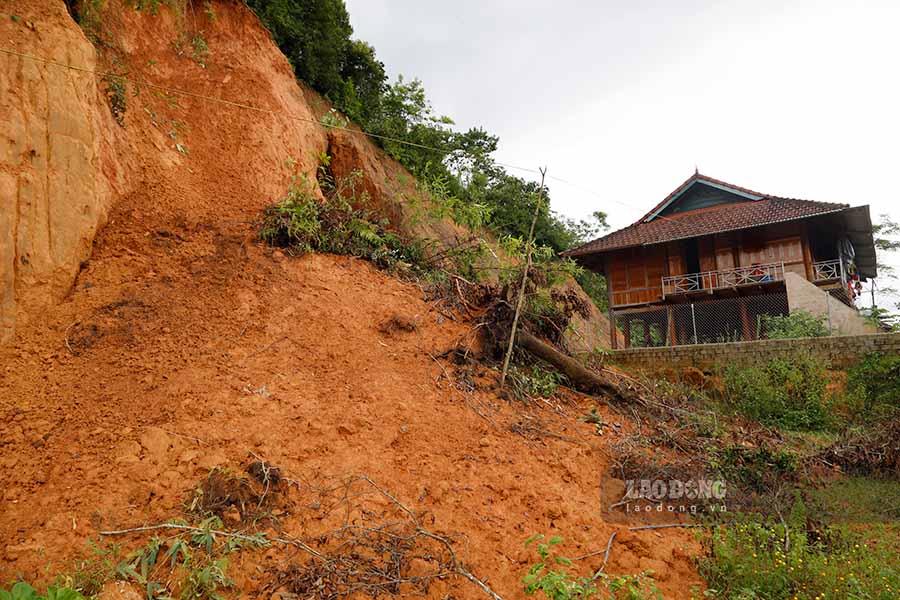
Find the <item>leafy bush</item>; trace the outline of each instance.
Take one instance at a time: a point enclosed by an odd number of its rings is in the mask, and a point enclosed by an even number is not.
[[[163,4],[163,0],[131,0],[131,4],[135,10],[142,11],[146,11],[153,15],[157,15],[162,4]]]
[[[896,332],[900,331],[900,314],[892,310],[877,306],[865,307],[860,309],[860,313],[864,318],[866,322],[876,327],[880,330],[888,332]]]
[[[106,94],[112,114],[119,125],[124,127],[124,119],[127,108],[127,84],[126,79],[118,75],[112,73],[108,73],[103,76],[103,80],[106,85]]]
[[[765,336],[771,339],[786,339],[812,337],[826,337],[832,334],[825,317],[817,316],[803,310],[798,310],[786,315],[762,315],[761,320],[762,328]]]
[[[580,273],[576,274],[575,279],[601,312],[605,312],[608,308],[607,281],[603,276],[593,271],[582,269]]]
[[[284,198],[264,211],[259,230],[260,238],[272,245],[286,248],[293,252],[301,254],[314,251],[356,256],[368,259],[383,268],[391,269],[401,266],[420,266],[423,259],[420,249],[414,245],[405,245],[397,235],[387,229],[387,221],[375,218],[370,212],[354,207],[351,201],[358,202],[353,187],[358,174],[354,174],[349,180],[328,191],[325,201],[321,202],[312,192],[312,184],[302,178],[295,181]]]
[[[791,359],[774,359],[763,365],[746,367],[735,365],[729,366],[725,372],[725,401],[743,415],[766,424],[793,430],[819,430],[827,428],[834,423],[830,410],[833,398],[826,388],[827,380],[826,370],[822,362],[807,354],[798,354]]]
[[[707,595],[712,598],[742,600],[759,599],[776,600],[830,598],[861,600],[892,600],[900,596],[900,560],[890,538],[879,543],[866,543],[860,535],[835,527],[817,531],[808,531],[804,520],[791,518],[787,526],[756,518],[746,518],[733,525],[715,527],[706,542],[707,556],[700,560],[699,569],[708,585]]]
[[[528,367],[512,365],[509,372],[510,387],[516,397],[523,399],[531,397],[550,397],[555,394],[559,385],[563,384],[566,380],[565,376],[553,369],[547,369],[539,365],[532,365]]]
[[[900,356],[887,356],[876,353],[867,356],[859,363],[850,369],[848,375],[848,390],[850,397],[859,402],[858,415],[869,418],[879,418],[896,414],[900,409]]]
[[[0,600],[84,600],[84,597],[77,591],[73,589],[65,587],[58,587],[52,586],[48,588],[45,594],[40,594],[31,586],[24,582],[18,582],[8,591],[0,588]]]
[[[105,0],[73,0],[66,3],[73,17],[90,41],[95,44],[99,43],[102,32],[102,19]]]
[[[536,541],[538,560],[523,578],[525,594],[529,596],[542,592],[549,600],[581,600],[595,597],[604,600],[650,600],[663,598],[654,584],[650,571],[635,575],[611,576],[599,571],[590,576],[574,576],[567,571],[572,564],[570,559],[554,554],[553,548],[564,540],[560,537],[553,537],[545,543],[542,535],[536,535],[526,540],[526,548]]]

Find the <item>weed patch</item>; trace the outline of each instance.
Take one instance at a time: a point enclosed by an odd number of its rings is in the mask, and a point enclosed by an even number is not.
[[[808,492],[810,506],[823,518],[830,522],[850,524],[855,523],[869,524],[882,522],[900,524],[900,481],[857,476],[853,476],[835,481]]]
[[[536,397],[545,398],[552,397],[557,391],[558,387],[566,382],[566,377],[554,369],[545,367],[539,364],[533,364],[529,366],[521,366],[525,359],[520,359],[520,365],[512,365],[508,374],[511,392],[518,400],[526,400]]]
[[[18,582],[9,590],[0,589],[0,600],[83,600],[84,596],[76,590],[69,588],[52,586],[48,588],[44,594],[40,593],[27,583],[23,582]]]
[[[900,413],[900,356],[887,356],[879,354],[870,354],[862,361],[850,369],[848,376],[848,393],[855,405],[854,412],[858,420],[864,419],[869,421],[892,417]]]
[[[528,597],[540,593],[550,600],[580,600],[594,598],[601,600],[662,600],[662,595],[658,590],[649,571],[634,575],[611,576],[606,574],[601,570],[589,575],[575,575],[571,573],[572,561],[555,553],[555,546],[563,542],[562,537],[553,537],[545,542],[543,536],[537,535],[526,540],[526,547],[534,545],[537,556],[537,562],[531,566],[527,574],[523,577],[524,591]]]
[[[397,234],[389,230],[387,221],[362,208],[354,208],[354,204],[363,204],[366,198],[356,195],[355,187],[361,175],[357,172],[345,181],[326,189],[323,202],[316,197],[313,184],[304,178],[297,178],[284,198],[264,211],[259,227],[259,237],[270,245],[286,248],[289,252],[299,255],[313,251],[355,256],[364,258],[387,270],[406,270],[423,265],[424,258],[416,244],[405,244]]]
[[[777,483],[794,474],[796,470],[798,461],[796,456],[786,449],[774,449],[767,447],[748,448],[740,445],[732,445],[714,451],[711,462],[714,469],[721,473],[727,480],[740,483],[757,492],[765,491]]]
[[[116,121],[120,126],[124,126],[124,120],[127,107],[127,83],[124,77],[110,73],[109,73],[102,78],[106,86],[106,94],[110,107],[112,113]]]
[[[747,417],[768,425],[781,427],[788,430],[817,430],[826,429],[834,425],[832,413],[833,397],[826,389],[828,380],[825,368],[822,362],[808,355],[799,354],[791,359],[774,359],[763,365],[750,367],[732,366],[725,371],[725,401],[727,406]]]
[[[896,554],[895,540],[872,540],[870,536],[837,527],[808,529],[803,511],[796,511],[784,525],[758,517],[747,517],[733,524],[716,527],[705,541],[708,554],[699,562],[699,570],[708,583],[707,597],[729,599],[809,600],[825,598],[891,600],[900,595],[900,556]]]
[[[818,337],[826,337],[832,333],[824,317],[818,316],[803,310],[796,310],[787,315],[763,315],[761,319],[761,325],[766,337],[770,339],[784,339]]]
[[[104,6],[104,0],[80,0],[70,4],[70,10],[73,17],[90,41],[95,45],[99,43],[101,39],[102,29],[102,14]]]

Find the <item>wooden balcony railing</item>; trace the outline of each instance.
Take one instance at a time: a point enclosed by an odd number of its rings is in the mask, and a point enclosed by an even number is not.
[[[818,282],[844,280],[844,273],[841,259],[834,260],[817,262],[813,262],[814,282]]]
[[[663,297],[671,295],[703,291],[708,291],[760,284],[784,280],[784,263],[772,263],[731,269],[662,277],[662,289]]]

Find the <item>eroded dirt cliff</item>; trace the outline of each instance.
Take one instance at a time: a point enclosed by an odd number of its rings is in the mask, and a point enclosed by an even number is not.
[[[88,257],[93,236],[107,214],[112,197],[101,159],[105,133],[112,130],[113,120],[91,74],[59,68],[46,68],[46,64],[8,54],[0,55],[0,183],[0,343],[11,339],[18,316],[24,320],[65,297],[80,263]],[[78,28],[73,28],[63,5],[45,7],[36,2],[34,7],[3,6],[18,12],[14,21],[8,13],[0,21],[0,35],[4,49],[37,54],[53,61],[71,62],[92,70],[97,68],[96,52]]]

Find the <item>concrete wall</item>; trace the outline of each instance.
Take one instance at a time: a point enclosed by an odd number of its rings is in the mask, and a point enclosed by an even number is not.
[[[654,348],[634,348],[612,352],[612,361],[626,367],[653,370],[665,367],[679,367],[692,366],[706,370],[718,365],[745,364],[765,361],[776,357],[789,358],[798,352],[805,351],[817,356],[834,368],[849,367],[871,352],[900,355],[900,333],[877,333],[860,335],[780,340],[768,340],[732,343],[691,345]]]
[[[799,310],[804,310],[814,315],[828,318],[830,325],[835,332],[842,335],[857,335],[877,332],[877,328],[868,322],[855,310],[832,296],[826,291],[809,282],[803,277],[794,273],[785,272],[785,283],[790,313]]]

